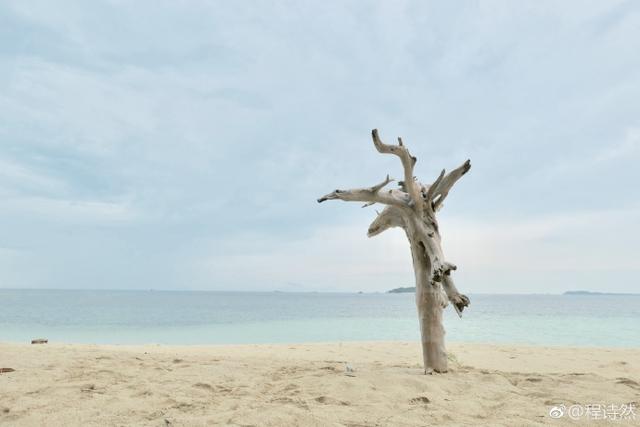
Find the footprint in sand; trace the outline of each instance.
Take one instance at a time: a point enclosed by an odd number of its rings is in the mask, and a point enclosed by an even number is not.
[[[314,398],[315,401],[322,404],[335,405],[348,406],[352,405],[349,402],[338,400],[328,396],[321,396]]]
[[[430,399],[428,397],[424,396],[419,396],[414,398],[409,401],[412,404],[425,404],[430,403]]]
[[[193,387],[199,388],[211,391],[213,391],[213,387],[210,384],[198,382],[198,383],[193,384]]]
[[[622,378],[617,378],[617,384],[623,384],[632,388],[640,390],[640,383],[637,382],[628,378],[626,378],[620,377]]]
[[[81,391],[86,392],[94,391],[96,388],[94,384],[85,384],[81,389]]]
[[[178,402],[171,407],[179,410],[183,412],[189,412],[196,408],[196,405],[190,403],[184,402]]]
[[[284,392],[289,394],[290,395],[295,395],[300,393],[299,387],[297,385],[293,384],[288,384],[281,390]]]
[[[216,385],[215,387],[216,391],[223,393],[230,393],[232,392],[232,388],[220,385]]]
[[[104,389],[97,389],[95,385],[93,384],[86,384],[79,390],[83,393],[85,393],[91,395],[96,393],[99,394],[103,394],[105,393]]]
[[[309,408],[307,404],[303,401],[298,399],[293,399],[286,397],[278,397],[280,398],[275,398],[271,400],[270,399],[270,403],[285,404],[291,404],[303,409],[309,410]]]

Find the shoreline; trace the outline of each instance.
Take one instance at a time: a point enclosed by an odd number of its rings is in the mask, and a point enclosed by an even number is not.
[[[387,342],[346,342],[291,344],[185,345],[0,344],[0,367],[13,368],[13,372],[0,374],[0,424],[21,425],[218,425],[390,425],[407,426],[431,424],[488,425],[588,425],[586,417],[578,423],[566,417],[551,419],[548,412],[554,405],[634,404],[640,417],[640,349],[608,348],[585,348],[521,345],[449,343],[450,370],[447,374],[423,375],[419,342]],[[629,424],[619,420],[610,425],[638,425],[639,418]]]
[[[413,345],[417,341],[399,340],[346,340],[324,341],[283,342],[227,343],[184,343],[178,344],[155,342],[129,343],[114,343],[59,341],[53,341],[45,337],[41,337],[49,342],[43,345],[54,347],[93,347],[119,349],[138,349],[144,347],[158,347],[178,349],[182,348],[187,349],[199,348],[203,349],[256,347],[301,346],[320,346],[369,344],[374,346],[379,345],[392,344]],[[630,345],[616,345],[612,346],[592,345],[558,344],[531,343],[521,342],[493,342],[459,341],[446,341],[447,349],[457,347],[473,346],[482,347],[502,347],[507,348],[511,347],[524,348],[537,348],[588,350],[636,350],[640,353],[640,346]],[[0,346],[26,346],[39,345],[24,341],[6,341],[0,340]],[[41,339],[35,335],[33,339]]]

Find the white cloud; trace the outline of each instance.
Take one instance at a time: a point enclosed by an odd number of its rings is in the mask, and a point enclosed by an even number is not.
[[[96,248],[100,256],[87,255],[86,264],[103,272],[105,286],[139,287],[140,277],[166,278],[166,287],[177,287],[274,289],[295,282],[305,289],[382,290],[412,282],[411,261],[403,233],[396,230],[370,240],[365,237],[368,221],[355,206],[319,210],[314,198],[335,188],[374,184],[387,174],[401,176],[397,160],[374,152],[367,133],[377,126],[388,141],[401,134],[419,161],[415,174],[425,181],[471,157],[474,169],[451,195],[441,219],[446,252],[460,268],[458,275],[473,291],[557,289],[543,276],[622,269],[629,279],[639,267],[633,239],[638,238],[637,203],[640,76],[632,71],[640,67],[640,8],[632,2],[489,3],[403,2],[298,5],[282,3],[257,4],[249,8],[230,3],[205,3],[99,2],[68,4],[21,2],[2,5],[3,25],[0,31],[0,186],[4,227],[0,240],[30,241],[35,248],[44,232],[51,248],[32,254],[31,264],[41,265],[41,277],[82,287],[91,270],[71,281],[65,267],[78,261],[77,243]],[[107,267],[131,262],[122,245],[136,247],[149,261],[132,273]],[[127,235],[89,234],[89,225],[127,224]],[[47,274],[48,250],[54,250],[58,275]],[[73,240],[59,237],[73,229]],[[177,272],[167,273],[174,259]]]
[[[613,209],[596,211],[572,212],[528,218],[494,220],[487,222],[464,219],[445,219],[442,224],[446,255],[460,260],[453,262],[470,269],[500,269],[525,272],[538,271],[550,273],[560,270],[637,270],[640,266],[638,262],[640,251],[636,243],[640,238],[640,231],[636,226],[640,220],[640,208],[628,209]]]
[[[10,197],[5,199],[0,207],[0,216],[35,217],[38,222],[43,221],[47,222],[51,221],[59,224],[74,225],[108,225],[129,223],[135,220],[137,216],[134,210],[126,203],[49,198],[37,197],[22,197],[14,198]]]
[[[0,158],[0,189],[4,190],[3,192],[11,193],[12,188],[16,187],[25,187],[32,191],[43,192],[62,192],[66,190],[66,184],[60,180],[13,161],[11,161]]]
[[[638,270],[640,232],[635,225],[640,221],[640,209],[566,213],[525,219],[506,219],[487,221],[464,218],[445,218],[441,223],[445,254],[448,259],[459,266],[465,282],[472,292],[560,292],[564,290],[545,286],[559,278],[566,280],[567,275],[558,272],[589,272],[626,271],[631,274]],[[216,241],[216,252],[192,266],[199,276],[192,283],[205,283],[209,277],[222,286],[243,289],[257,289],[318,290],[371,290],[384,291],[394,287],[414,283],[409,246],[404,233],[397,228],[370,239],[365,238],[367,223],[348,226],[324,226],[302,240],[288,240],[254,235],[234,238],[233,242]],[[529,283],[533,273],[537,278],[548,277],[543,283]],[[634,283],[616,285],[623,290]]]
[[[261,239],[259,235],[243,236],[234,236],[229,249],[223,242],[217,241],[211,245],[224,245],[206,258],[197,261],[193,267],[199,276],[196,280],[201,283],[209,278],[222,286],[244,289],[281,289],[305,291],[314,290],[334,291],[339,290],[386,290],[395,283],[411,283],[413,277],[409,247],[403,232],[399,230],[392,230],[371,240],[365,236],[368,223],[356,226],[320,227],[303,239],[278,239],[272,236]],[[294,282],[298,286],[289,286]]]
[[[640,128],[630,128],[625,131],[625,136],[622,142],[603,149],[595,158],[595,162],[607,162],[629,156],[640,159]]]

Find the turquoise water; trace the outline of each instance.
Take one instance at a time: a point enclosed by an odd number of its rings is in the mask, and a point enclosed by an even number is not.
[[[184,344],[267,343],[378,340],[415,340],[419,338],[416,312],[412,294],[291,293],[267,292],[263,293],[160,291],[0,290],[0,341],[27,342],[36,337],[45,337],[54,342],[131,344],[151,343]],[[450,306],[446,309],[445,324],[448,341],[498,343],[520,343],[556,345],[640,347],[640,295],[471,295],[471,305],[460,320]]]

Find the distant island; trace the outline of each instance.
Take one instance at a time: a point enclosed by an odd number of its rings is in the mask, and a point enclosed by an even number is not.
[[[387,291],[387,293],[414,293],[416,288],[414,287],[398,287],[400,288],[395,288],[391,290]]]
[[[630,293],[616,293],[600,292],[596,292],[580,290],[575,290],[577,291],[567,291],[562,294],[565,295],[636,295],[638,294]]]
[[[597,296],[608,295],[640,295],[635,293],[619,293],[597,292],[581,290],[576,290],[574,291],[565,291],[562,295],[574,296],[587,295]],[[385,292],[390,294],[405,293],[415,293],[415,287],[398,287]]]
[[[576,290],[574,291],[567,291],[562,294],[565,295],[572,296],[581,295],[591,295],[595,296],[600,295],[640,295],[633,293],[616,293],[600,292],[596,292],[580,290]],[[415,287],[399,287],[390,290],[386,292],[391,294],[402,293],[415,293]]]

